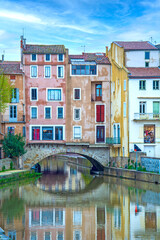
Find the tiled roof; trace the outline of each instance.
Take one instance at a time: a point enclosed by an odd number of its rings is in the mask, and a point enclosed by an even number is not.
[[[128,50],[157,50],[157,48],[151,43],[147,41],[130,41],[126,42],[120,41],[116,41],[113,43],[115,43],[121,47],[125,48],[123,49],[127,51]]]
[[[157,68],[128,68],[129,72],[130,72],[129,77],[130,78],[160,78],[160,70],[157,66]]]
[[[87,62],[94,61],[98,64],[110,64],[109,58],[107,57],[106,57],[105,53],[84,53],[81,55],[69,55],[69,61],[70,63],[71,59],[85,59],[83,60]]]
[[[65,53],[65,49],[64,45],[32,45],[26,44],[26,48],[24,50],[23,48],[23,53],[26,54],[33,54],[31,53],[35,54],[33,53],[38,54],[63,54]]]
[[[1,62],[0,65],[0,73],[9,74],[21,74],[23,73],[21,69],[20,68],[20,62],[16,62],[6,61],[5,62]]]

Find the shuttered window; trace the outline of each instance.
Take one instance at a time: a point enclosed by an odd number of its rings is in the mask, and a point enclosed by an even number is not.
[[[96,122],[104,122],[104,105],[96,105]]]

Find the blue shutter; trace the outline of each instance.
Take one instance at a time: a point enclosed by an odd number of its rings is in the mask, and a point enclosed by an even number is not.
[[[19,100],[19,88],[17,88],[16,91],[16,101],[18,104]]]

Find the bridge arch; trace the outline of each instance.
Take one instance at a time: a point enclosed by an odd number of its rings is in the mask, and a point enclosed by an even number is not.
[[[109,148],[97,148],[99,147],[92,148],[94,147],[90,148],[88,146],[84,146],[74,145],[69,146],[65,144],[29,144],[25,147],[27,152],[23,155],[22,159],[23,163],[23,168],[28,169],[26,168],[30,168],[41,161],[47,157],[54,155],[61,154],[66,154],[70,153],[73,154],[77,154],[84,157],[89,160],[92,164],[93,166],[92,170],[95,171],[103,171],[109,160]]]

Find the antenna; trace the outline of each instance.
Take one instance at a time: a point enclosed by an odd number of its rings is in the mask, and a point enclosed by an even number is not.
[[[24,38],[24,28],[22,28],[22,34]]]
[[[87,46],[84,45],[82,46],[80,46],[84,48],[84,54],[85,52],[85,47]]]

